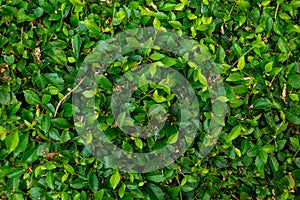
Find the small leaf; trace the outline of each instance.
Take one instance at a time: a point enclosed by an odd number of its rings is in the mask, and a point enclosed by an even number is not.
[[[135,145],[139,148],[142,149],[143,147],[143,143],[141,139],[137,138],[135,141]]]
[[[53,190],[54,188],[54,180],[53,173],[50,171],[48,171],[46,177],[46,182],[49,188]]]
[[[22,91],[24,92],[24,96],[27,103],[32,104],[40,104],[41,102],[41,101],[37,94],[34,92],[30,90],[24,90],[26,91]]]
[[[283,52],[287,54],[289,51],[288,44],[286,40],[284,38],[280,37],[277,44],[278,44],[279,49]]]
[[[49,130],[50,126],[50,118],[47,116],[43,116],[39,121],[41,129],[45,132],[47,132]]]
[[[273,171],[273,172],[277,172],[279,167],[279,164],[276,158],[272,155],[270,155],[269,158],[269,163]]]
[[[68,120],[63,118],[55,118],[57,119],[53,119],[51,120],[54,125],[58,128],[71,128],[72,126]]]
[[[300,113],[298,109],[296,108],[291,108],[287,110],[285,114],[286,114],[287,119],[291,122],[298,125],[300,124]]]
[[[243,70],[243,69],[245,65],[245,57],[243,56],[239,59],[238,64],[239,65],[237,65],[239,70]]]
[[[174,144],[178,139],[178,133],[174,133],[176,134],[172,134],[168,139],[167,144]]]
[[[268,155],[265,151],[261,150],[263,151],[260,151],[259,156],[261,160],[265,163],[267,163]]]
[[[100,33],[100,29],[98,25],[97,26],[96,22],[89,20],[85,20],[84,22],[87,28],[90,32],[99,33]]]
[[[99,181],[96,175],[96,174],[93,173],[89,179],[89,185],[91,189],[93,192],[93,193],[97,193],[97,192],[99,188]]]
[[[18,131],[15,131],[11,133],[7,136],[7,138],[5,142],[7,149],[9,155],[18,145],[19,141],[19,136]]]
[[[227,81],[234,82],[242,80],[243,76],[241,73],[233,73],[229,75],[229,77],[225,80]]]
[[[275,152],[276,151],[276,147],[273,145],[269,145],[271,144],[267,145],[266,145],[262,147],[262,150],[266,152],[267,153]]]
[[[154,101],[158,102],[156,103],[161,103],[166,101],[166,99],[162,96],[158,95],[158,91],[156,89],[154,93],[153,92],[153,97]]]
[[[273,63],[273,61],[268,63],[265,65],[265,72],[269,72],[272,71]]]
[[[15,60],[14,55],[9,55],[11,56],[4,55],[4,61],[9,65],[13,65],[14,61]]]
[[[235,139],[236,138],[241,134],[241,130],[242,126],[240,125],[238,125],[234,127],[229,134],[226,141],[228,143]]]
[[[150,57],[150,59],[154,60],[155,61],[159,60],[165,57],[164,55],[157,52],[153,53]]]
[[[265,98],[261,98],[257,100],[254,102],[254,109],[266,109],[264,110],[270,109],[271,105],[271,103],[269,99]]]
[[[182,28],[182,24],[178,21],[168,21],[169,24],[175,28],[180,29]]]
[[[295,148],[299,149],[300,147],[299,140],[300,139],[296,137],[298,136],[294,137],[290,137],[290,141],[292,146]]]
[[[235,153],[239,156],[237,157],[241,157],[241,152],[238,148],[234,148]]]
[[[120,181],[120,175],[118,171],[114,171],[116,172],[112,175],[110,179],[110,183],[113,189],[115,189],[119,183]]]

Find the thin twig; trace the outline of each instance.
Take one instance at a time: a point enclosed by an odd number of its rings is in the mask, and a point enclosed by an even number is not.
[[[275,16],[274,15],[275,20],[276,20],[278,12],[279,6],[281,4],[278,3],[276,7]]]
[[[77,85],[72,89],[70,89],[68,93],[61,99],[56,107],[55,113],[54,114],[54,118],[55,118],[58,112],[58,110],[61,105],[71,93],[79,87],[82,83],[84,79],[85,78],[81,79]]]

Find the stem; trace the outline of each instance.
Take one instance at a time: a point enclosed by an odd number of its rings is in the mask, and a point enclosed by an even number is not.
[[[55,118],[58,112],[58,110],[61,105],[71,93],[79,87],[82,83],[84,79],[84,78],[79,81],[79,82],[73,89],[69,90],[69,92],[61,99],[56,107],[55,113],[54,114],[54,118]]]
[[[248,49],[242,56],[244,56],[248,54],[254,47],[252,47]],[[238,59],[231,65],[233,66],[237,64],[239,59]]]
[[[300,148],[298,148],[298,149],[293,157],[294,160],[295,158],[300,151]]]
[[[281,4],[277,4],[274,18],[276,21],[276,18],[278,13],[279,5]]]

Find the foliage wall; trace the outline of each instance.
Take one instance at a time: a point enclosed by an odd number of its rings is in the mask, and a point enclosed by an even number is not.
[[[152,199],[295,199],[300,197],[300,148],[299,139],[300,117],[299,90],[300,92],[299,37],[300,29],[299,0],[256,0],[252,1],[218,0],[211,1],[205,0],[174,0],[156,1],[146,0],[111,2],[92,0],[0,0],[0,104],[0,199]],[[84,145],[74,128],[71,91],[75,86],[75,77],[84,59],[99,42],[125,30],[149,26],[172,29],[197,41],[210,53],[213,60],[220,65],[220,71],[226,92],[225,100],[228,105],[225,125],[216,145],[206,157],[200,158],[198,153],[210,119],[210,97],[208,93],[196,88],[200,107],[200,129],[192,145],[175,163],[165,168],[144,174],[120,172],[107,167],[95,159]],[[110,69],[103,83],[100,107],[105,110],[109,104],[109,95],[113,88],[113,84],[127,71],[142,63],[158,63],[173,67],[180,72],[193,83],[189,73],[190,66],[181,59],[159,50],[145,52],[134,51]],[[119,145],[128,150],[138,150],[153,143],[148,141],[134,140],[130,137],[116,136],[115,132],[120,131],[114,124],[113,118],[107,117],[102,126]],[[146,117],[146,112],[142,107],[135,110],[135,120],[143,122]],[[149,104],[156,99],[151,94],[135,93],[137,101],[145,96]],[[168,120],[176,124],[176,118],[171,115]]]

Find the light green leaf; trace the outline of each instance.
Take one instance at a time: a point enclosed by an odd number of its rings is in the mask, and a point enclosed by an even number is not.
[[[19,136],[18,131],[13,131],[15,132],[12,132],[8,135],[6,140],[5,142],[7,149],[9,155],[18,145],[19,143]]]
[[[239,70],[243,70],[243,69],[245,66],[245,57],[243,56],[239,59],[238,64],[239,65],[237,65]]]
[[[238,125],[234,127],[229,134],[226,141],[228,143],[235,139],[236,138],[241,134],[241,130],[242,126],[240,125]]]
[[[50,171],[48,171],[46,177],[46,182],[48,187],[53,190],[54,188],[54,177],[52,172]]]
[[[300,147],[299,140],[298,136],[294,137],[290,137],[290,141],[292,146],[295,148],[299,149]]]
[[[178,133],[174,133],[176,134],[172,134],[169,138],[168,137],[167,144],[174,144],[178,139]]]
[[[114,171],[116,172],[112,175],[110,179],[110,183],[113,189],[115,189],[119,183],[120,181],[120,175],[118,171]]]
[[[139,138],[138,138],[135,140],[135,144],[138,148],[142,149],[143,147],[143,143],[141,139]]]
[[[273,63],[273,61],[268,63],[265,65],[265,72],[269,72],[272,71]]]

